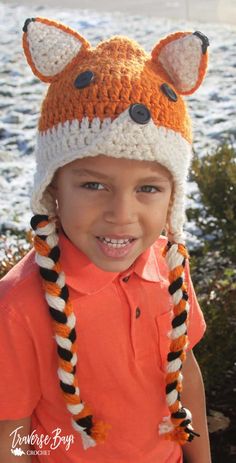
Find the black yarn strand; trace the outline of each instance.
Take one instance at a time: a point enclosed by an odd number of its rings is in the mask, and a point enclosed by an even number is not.
[[[175,328],[182,325],[186,320],[187,318],[187,312],[185,309],[184,311],[175,317],[172,322],[172,327]]]
[[[38,214],[34,215],[31,219],[30,223],[32,228],[34,229],[32,230],[36,230],[39,224],[43,221],[49,221],[49,219],[48,215],[43,215]]]

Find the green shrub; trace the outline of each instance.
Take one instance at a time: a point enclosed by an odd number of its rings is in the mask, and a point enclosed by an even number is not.
[[[217,148],[216,152],[208,154],[201,158],[195,158],[192,165],[191,178],[197,183],[199,191],[191,197],[196,200],[197,195],[201,203],[200,207],[188,209],[187,214],[189,220],[194,220],[201,232],[201,237],[204,241],[204,250],[221,251],[235,263],[236,261],[236,247],[234,238],[236,227],[236,152],[232,145],[223,144]]]
[[[21,232],[10,232],[10,231],[5,234],[0,234],[0,251],[1,255],[0,264],[0,279],[18,262],[25,256],[32,246],[32,240],[33,240],[31,231]]]
[[[195,350],[203,375],[207,395],[222,395],[222,391],[225,387],[225,382],[227,377],[231,377],[236,374],[234,362],[235,361],[236,339],[235,335],[236,317],[235,305],[236,297],[236,270],[231,261],[227,258],[221,257],[219,252],[209,252],[204,255],[193,258],[191,265],[192,277],[197,294],[199,303],[203,311],[207,326],[207,330],[205,335],[200,344],[196,346]]]
[[[192,170],[192,178],[197,184],[199,191],[193,195],[193,199],[198,199],[198,206],[187,211],[188,218],[194,220],[201,233],[201,246],[192,252],[191,267],[192,276],[199,302],[204,314],[207,325],[207,330],[203,339],[194,349],[203,374],[206,391],[208,407],[222,411],[231,417],[231,428],[233,429],[235,417],[236,401],[234,390],[236,379],[236,364],[235,360],[236,342],[235,332],[236,322],[236,312],[235,308],[236,294],[236,242],[235,238],[236,222],[236,153],[234,147],[225,143],[217,148],[215,152],[194,160]]]

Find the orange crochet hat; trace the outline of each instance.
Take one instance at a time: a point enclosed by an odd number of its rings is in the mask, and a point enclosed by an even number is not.
[[[67,408],[71,414],[73,428],[80,433],[84,448],[88,448],[105,439],[107,427],[103,422],[96,421],[90,409],[81,399],[76,372],[77,355],[75,323],[75,317],[60,259],[54,202],[47,188],[58,168],[77,159],[101,154],[114,157],[158,162],[171,172],[174,184],[174,195],[167,226],[169,240],[165,253],[170,272],[169,277],[170,282],[169,291],[173,300],[173,315],[166,375],[166,395],[170,416],[160,424],[160,432],[182,444],[191,440],[195,434],[191,425],[191,413],[182,406],[180,399],[182,384],[181,368],[186,355],[185,351],[188,345],[187,328],[189,308],[187,290],[184,280],[184,267],[188,255],[183,243],[184,206],[186,181],[191,158],[191,123],[182,95],[191,94],[200,86],[206,72],[208,39],[200,32],[178,32],[170,35],[154,46],[151,54],[147,54],[137,43],[125,37],[114,37],[92,48],[86,39],[73,30],[59,23],[42,18],[30,18],[24,24],[23,45],[28,62],[36,76],[49,85],[41,110],[36,151],[37,165],[32,202],[34,216],[31,223],[36,235],[34,242],[37,262],[39,266],[46,298],[53,321],[59,361],[58,376]]]
[[[131,159],[157,161],[171,171],[175,185],[175,195],[169,223],[170,232],[176,239],[181,236],[184,219],[184,193],[187,174],[191,158],[191,124],[182,95],[191,94],[199,87],[206,73],[208,39],[199,32],[179,32],[170,35],[154,46],[151,55],[147,54],[137,43],[125,37],[114,37],[99,44],[96,48],[92,48],[86,39],[73,30],[59,23],[42,18],[27,19],[24,27],[23,44],[27,60],[33,71],[41,80],[50,84],[41,109],[36,152],[37,166],[32,204],[32,208],[35,213],[53,212],[49,197],[45,192],[57,168],[76,159],[101,154],[116,157],[125,157]]]

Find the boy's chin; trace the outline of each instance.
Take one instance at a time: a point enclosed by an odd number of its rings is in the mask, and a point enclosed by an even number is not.
[[[120,259],[120,261],[112,259],[110,261],[104,262],[100,259],[98,263],[96,259],[91,259],[94,264],[99,268],[104,271],[114,273],[119,273],[125,271],[133,264],[134,260],[126,259],[125,258],[122,262]]]

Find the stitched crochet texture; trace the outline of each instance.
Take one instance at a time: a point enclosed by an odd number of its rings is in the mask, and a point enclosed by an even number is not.
[[[54,329],[59,362],[58,375],[61,389],[68,410],[71,414],[73,428],[80,433],[84,449],[105,441],[110,425],[95,419],[89,405],[84,403],[80,397],[79,382],[76,372],[77,357],[75,317],[60,260],[54,203],[47,189],[57,169],[73,160],[100,154],[131,159],[155,161],[165,166],[172,174],[174,185],[174,195],[166,229],[169,241],[164,252],[169,269],[170,291],[173,301],[173,315],[166,375],[166,397],[170,415],[160,423],[160,434],[181,444],[192,440],[195,434],[191,425],[191,413],[181,405],[182,376],[181,372],[188,344],[187,328],[189,308],[187,290],[184,280],[185,263],[188,256],[184,243],[183,228],[186,181],[191,159],[191,123],[182,95],[193,93],[201,84],[206,72],[208,56],[206,50],[209,40],[199,32],[178,32],[170,35],[156,44],[150,56],[135,42],[125,37],[114,37],[92,48],[87,40],[75,31],[57,22],[42,18],[30,18],[24,25],[23,46],[27,60],[33,71],[41,80],[50,84],[42,105],[38,129],[36,152],[37,167],[31,205],[35,215],[30,222],[35,232],[34,245],[43,285]],[[145,106],[151,115],[151,119],[144,123],[130,117],[129,107],[137,103]],[[88,71],[91,79],[79,88],[75,83]]]

